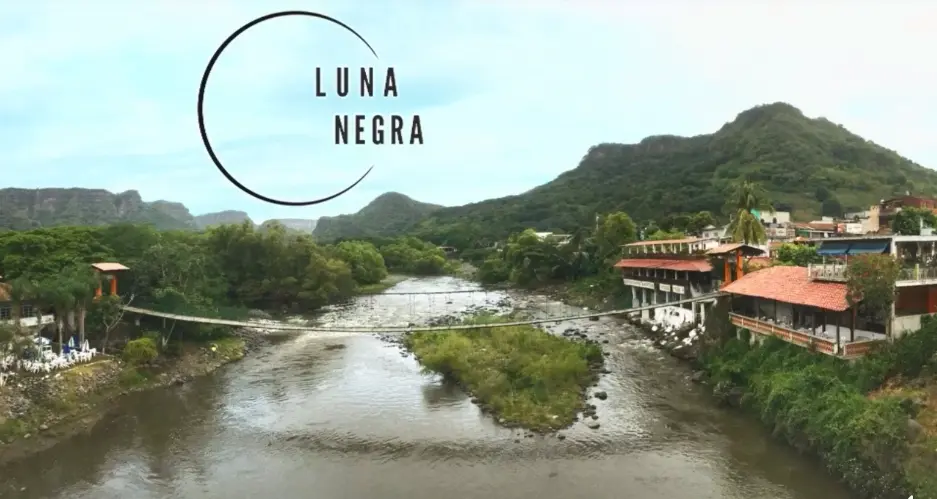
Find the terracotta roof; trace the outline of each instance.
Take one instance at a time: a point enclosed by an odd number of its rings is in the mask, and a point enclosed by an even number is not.
[[[689,238],[668,240],[648,240],[631,243],[624,245],[624,247],[635,247],[651,245],[662,244],[684,244],[696,242],[701,239],[694,237]]]
[[[807,223],[795,224],[796,228],[812,230],[817,231],[834,231],[836,224],[833,222],[811,222]]]
[[[765,252],[759,248],[741,243],[730,243],[721,245],[706,252],[709,255],[721,255],[740,250],[745,254],[762,254]]]
[[[647,268],[669,270],[695,272],[708,272],[712,270],[712,265],[708,262],[704,260],[687,260],[665,259],[639,259],[623,259],[614,265],[615,268]]]
[[[0,302],[7,302],[12,300],[11,293],[11,288],[10,284],[6,283],[0,282]]]
[[[843,311],[849,308],[846,298],[846,285],[842,283],[812,281],[809,277],[807,268],[791,266],[776,266],[759,270],[745,275],[740,279],[725,286],[721,291],[732,294],[755,297],[834,311]]]
[[[129,270],[129,268],[119,263],[113,262],[103,262],[99,263],[93,263],[92,267],[102,272],[109,272],[116,271]]]

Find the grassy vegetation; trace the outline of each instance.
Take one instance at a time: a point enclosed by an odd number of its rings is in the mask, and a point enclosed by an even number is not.
[[[406,345],[418,358],[426,372],[438,373],[460,384],[481,402],[482,406],[498,415],[507,424],[520,426],[536,431],[556,430],[570,425],[584,405],[584,391],[594,380],[604,358],[600,348],[593,344],[576,343],[530,326],[520,326],[493,329],[459,330],[415,333],[407,337]],[[482,316],[467,321],[474,323],[490,323],[504,319],[498,317]]]
[[[772,338],[759,345],[749,345],[747,338],[732,339],[704,351],[703,363],[712,378],[717,396],[742,391],[740,404],[758,415],[776,434],[800,449],[816,452],[830,469],[864,497],[937,497],[937,378],[937,323],[930,322],[920,331],[904,336],[877,353],[852,363],[808,351]]]

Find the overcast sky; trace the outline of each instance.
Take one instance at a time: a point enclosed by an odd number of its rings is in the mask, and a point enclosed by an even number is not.
[[[455,205],[526,191],[575,166],[589,147],[600,142],[634,142],[653,134],[691,135],[712,132],[746,108],[773,101],[789,101],[810,116],[825,116],[928,167],[937,167],[937,73],[932,52],[937,45],[937,2],[846,0],[772,2],[698,1],[399,0],[395,1],[186,1],[34,0],[0,5],[0,143],[3,187],[82,187],[140,191],[145,200],[164,199],[183,202],[196,214],[227,209],[245,210],[257,221],[272,218],[311,218],[355,211],[382,192],[399,191],[425,202]],[[196,94],[204,65],[224,38],[247,21],[265,13],[296,8],[319,11],[340,18],[364,36],[379,54],[377,61],[355,37],[321,20],[282,18],[254,27],[231,45],[219,62],[206,91],[206,121],[217,152],[232,173],[250,187],[272,197],[299,200],[317,198],[342,189],[373,164],[374,172],[354,190],[330,203],[304,208],[277,207],[254,200],[232,186],[214,167],[200,142],[196,117]],[[335,114],[420,115],[424,145],[334,145],[333,119]],[[333,93],[336,66],[395,68],[399,98],[316,98],[315,67],[324,68],[326,92]]]

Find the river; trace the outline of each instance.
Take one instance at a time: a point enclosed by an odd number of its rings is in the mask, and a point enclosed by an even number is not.
[[[651,348],[637,331],[615,319],[550,325],[561,330],[575,325],[609,341],[605,346],[610,374],[603,376],[598,389],[608,392],[608,400],[596,402],[601,428],[592,431],[580,423],[565,431],[567,438],[523,436],[523,432],[499,427],[479,411],[461,391],[422,374],[416,361],[372,335],[305,333],[284,338],[215,373],[185,385],[131,395],[88,433],[63,442],[48,451],[0,468],[0,497],[89,499],[208,498],[429,499],[444,497],[475,499],[515,498],[566,499],[573,497],[695,499],[847,499],[853,497],[814,461],[773,440],[755,420],[731,410],[718,408],[704,390],[689,381],[687,366]],[[353,304],[326,312],[321,319],[328,324],[407,324],[485,300],[498,302],[497,292],[456,295],[359,297]],[[408,279],[388,292],[419,292],[464,289],[475,285],[453,277]],[[542,298],[513,296],[538,313],[583,312]]]

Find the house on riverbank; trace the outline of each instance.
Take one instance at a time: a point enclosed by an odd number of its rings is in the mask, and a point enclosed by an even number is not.
[[[736,326],[745,328],[760,335],[775,336],[802,346],[813,346],[819,351],[833,355],[851,357],[862,355],[877,343],[899,337],[906,332],[920,329],[923,317],[937,312],[937,236],[915,236],[885,235],[829,238],[816,242],[822,262],[804,267],[773,267],[753,272],[722,288],[732,299],[730,319]],[[896,283],[896,296],[888,316],[881,321],[870,321],[860,316],[847,302],[846,270],[849,258],[869,254],[887,254],[897,259],[901,265]]]
[[[746,329],[759,336],[773,336],[797,345],[815,349],[820,352],[840,357],[855,357],[863,355],[876,345],[886,340],[885,328],[879,324],[871,323],[860,317],[848,303],[846,283],[841,282],[825,282],[812,279],[807,268],[792,266],[775,266],[752,272],[720,289],[729,295],[730,304],[729,321],[737,327]]]
[[[12,288],[9,283],[0,282],[0,324],[13,324],[14,316],[18,315],[20,326],[26,328],[31,328],[54,322],[54,316],[51,314],[38,314],[39,310],[37,306],[32,301],[24,300],[19,304],[18,314],[15,313],[14,307],[18,305],[13,301]]]

